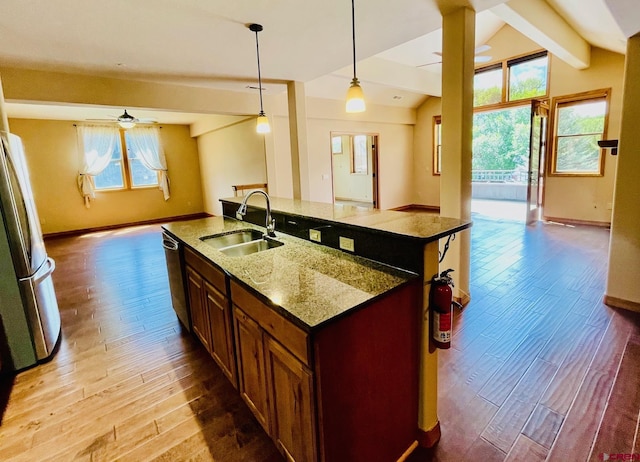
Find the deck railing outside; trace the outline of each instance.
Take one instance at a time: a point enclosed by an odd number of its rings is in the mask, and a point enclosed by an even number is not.
[[[528,177],[528,172],[516,170],[472,170],[472,182],[483,182],[506,183],[527,183]]]

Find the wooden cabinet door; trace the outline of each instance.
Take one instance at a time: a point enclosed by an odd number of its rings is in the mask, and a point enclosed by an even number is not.
[[[263,334],[258,324],[241,310],[234,306],[234,319],[236,350],[238,365],[238,385],[242,397],[265,430],[270,434],[270,428],[269,411],[267,397],[267,385],[265,371],[265,362],[263,338]]]
[[[186,266],[187,283],[189,303],[191,314],[193,331],[208,351],[211,352],[211,344],[210,323],[208,313],[204,297],[204,282],[201,276],[189,266]]]
[[[229,299],[213,286],[205,281],[205,292],[207,309],[211,325],[211,336],[212,356],[232,383],[236,386],[236,369],[230,308]]]
[[[272,436],[281,450],[289,461],[302,462],[316,461],[316,443],[314,422],[313,381],[312,373],[294,356],[269,336],[265,336],[266,350],[266,362],[271,416]]]

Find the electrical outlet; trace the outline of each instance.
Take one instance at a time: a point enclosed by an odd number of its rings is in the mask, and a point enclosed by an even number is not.
[[[613,203],[611,202],[607,202],[607,210],[612,210],[613,207]]]
[[[309,231],[309,236],[311,241],[320,242],[321,242],[321,233],[319,230],[311,229]]]
[[[354,252],[354,240],[352,239],[340,236],[339,239],[339,245],[340,249],[347,250],[347,251]]]

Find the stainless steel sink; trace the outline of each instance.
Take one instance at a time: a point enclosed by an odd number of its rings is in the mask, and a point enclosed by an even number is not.
[[[231,231],[226,233],[200,237],[201,240],[214,248],[219,249],[235,245],[262,239],[263,233],[258,230],[250,229],[240,229],[242,230]]]
[[[221,248],[218,249],[227,256],[236,257],[244,256],[263,251],[284,245],[284,243],[272,239],[264,238],[260,239],[241,243]]]

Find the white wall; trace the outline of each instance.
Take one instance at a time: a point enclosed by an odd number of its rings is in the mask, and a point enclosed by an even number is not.
[[[307,120],[307,142],[308,148],[307,171],[301,173],[301,181],[309,181],[309,197],[302,197],[306,200],[329,203],[333,202],[331,161],[331,132],[376,134],[378,138],[379,207],[383,209],[398,207],[411,204],[413,199],[413,129],[415,122],[415,110],[405,108],[369,105],[366,112],[358,114],[345,114],[344,101],[306,98]],[[279,98],[273,98],[270,103],[270,111],[277,115],[269,117],[272,122],[272,133],[266,138],[267,164],[269,168],[269,187],[274,196],[292,197],[291,167],[286,95]]]
[[[241,122],[216,130],[202,134],[197,139],[199,154],[204,207],[205,212],[215,215],[222,215],[222,208],[218,199],[233,196],[232,185],[243,184],[266,183],[267,179],[265,157],[265,138],[255,132],[255,119],[248,119]]]

